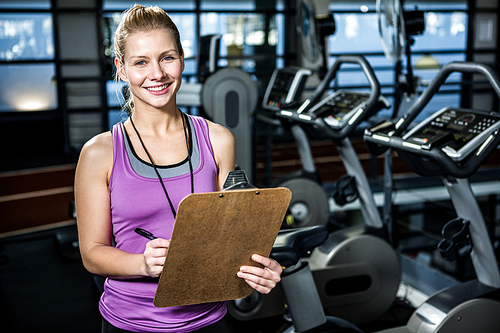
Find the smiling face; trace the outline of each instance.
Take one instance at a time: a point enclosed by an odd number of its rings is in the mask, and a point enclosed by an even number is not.
[[[184,60],[183,55],[178,53],[176,44],[169,31],[165,29],[157,29],[145,32],[139,31],[129,35],[126,41],[123,62],[115,59],[118,74],[122,80],[129,83],[130,88],[134,101],[135,109],[152,107],[157,109],[176,108],[176,94],[180,87],[182,78],[182,74],[184,67]]]

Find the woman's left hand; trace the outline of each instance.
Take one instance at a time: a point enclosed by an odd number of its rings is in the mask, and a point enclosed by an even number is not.
[[[252,260],[263,265],[263,268],[252,266],[242,266],[237,274],[238,277],[242,278],[254,289],[259,292],[263,294],[268,294],[276,285],[281,280],[281,276],[282,268],[275,260],[255,254],[252,256]]]

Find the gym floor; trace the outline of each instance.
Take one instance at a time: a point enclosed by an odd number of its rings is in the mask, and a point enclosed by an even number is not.
[[[86,333],[100,331],[100,317],[97,306],[100,293],[92,275],[86,271],[82,264],[78,249],[76,225],[6,238],[0,240],[0,331],[12,333],[56,333],[61,332]],[[280,333],[291,325],[280,316],[249,322],[231,321],[237,333]],[[404,322],[413,310],[407,303],[398,300],[386,315],[375,323],[364,325],[362,329],[371,330],[394,326]]]
[[[0,331],[12,333],[68,333],[100,332],[100,317],[97,306],[99,297],[99,292],[92,275],[85,270],[79,257],[76,226],[67,226],[61,228],[6,238],[0,240]],[[291,325],[280,316],[249,322],[231,321],[237,333],[280,333]],[[370,330],[394,326],[405,321],[408,316],[414,310],[406,303],[397,301],[387,314],[377,322],[364,325],[364,329]]]
[[[99,296],[91,274],[86,271],[81,261],[78,248],[76,226],[70,226],[26,235],[0,239],[0,330],[4,332],[21,333],[36,332],[40,333],[75,332],[100,332],[100,317],[97,306]]]

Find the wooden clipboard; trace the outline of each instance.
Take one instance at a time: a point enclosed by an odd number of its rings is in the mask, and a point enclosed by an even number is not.
[[[251,258],[251,254],[269,255],[280,228],[291,198],[291,191],[286,188],[274,188],[272,189],[251,189],[204,193],[197,193],[189,195],[182,200],[179,206],[168,253],[154,299],[154,305],[158,307],[167,307],[229,300],[243,298],[249,295],[253,289],[242,279],[236,275],[242,265],[259,266]]]

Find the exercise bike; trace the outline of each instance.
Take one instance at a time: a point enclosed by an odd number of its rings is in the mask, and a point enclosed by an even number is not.
[[[380,96],[380,86],[370,66],[363,56],[339,56],[315,92],[299,107],[298,111],[282,110],[276,111],[278,117],[302,129],[307,133],[323,139],[327,138],[333,140],[351,178],[349,189],[343,187],[343,194],[339,200],[346,202],[358,199],[365,224],[360,224],[331,233],[326,241],[313,250],[306,260],[311,269],[322,306],[327,314],[345,319],[357,324],[373,321],[386,312],[394,302],[400,283],[400,266],[398,256],[387,240],[387,234],[374,201],[370,187],[358,158],[348,138],[349,134],[363,121],[375,114],[382,106],[387,107],[387,101]],[[264,307],[268,313],[277,313],[280,307],[283,313],[284,305],[276,299],[283,296],[273,292],[269,295],[251,295],[254,299],[239,300],[229,304],[230,313],[241,320],[254,319]],[[367,77],[370,85],[370,93],[343,91],[339,90],[322,99],[342,64],[350,64],[359,65]]]
[[[468,180],[500,143],[500,117],[499,113],[449,107],[441,109],[406,133],[410,124],[423,109],[451,73],[456,72],[485,75],[496,93],[500,97],[500,78],[489,66],[465,62],[454,62],[444,66],[408,112],[396,122],[387,121],[365,130],[364,140],[374,154],[381,154],[389,148],[393,148],[413,172],[423,176],[441,176],[449,194],[458,217],[446,224],[443,230],[443,240],[438,244],[438,249],[446,259],[452,260],[461,256],[470,255],[477,278],[435,293],[415,310],[406,325],[385,330],[379,333],[465,333],[474,332],[489,333],[498,332],[500,325],[500,274],[494,252],[481,211],[473,194]],[[281,284],[291,314],[293,325],[285,332],[362,332],[354,326],[343,320],[324,316],[318,296],[310,290],[315,291],[313,275],[308,265],[301,260],[302,254],[323,244],[328,237],[325,228],[317,227],[280,231],[270,256],[285,266]]]
[[[394,302],[400,282],[400,270],[399,259],[395,251],[388,242],[388,236],[374,201],[371,189],[363,169],[349,138],[350,134],[364,121],[376,114],[382,108],[390,105],[380,93],[379,83],[371,67],[364,57],[359,55],[348,55],[338,57],[322,82],[310,97],[296,111],[282,110],[278,116],[301,126],[309,137],[316,139],[331,139],[334,144],[347,172],[336,185],[333,196],[339,206],[358,199],[364,223],[340,230],[331,234],[327,241],[313,251],[307,261],[311,267],[320,297],[327,314],[342,318],[357,324],[373,321],[386,312]],[[349,64],[359,66],[368,80],[370,87],[370,93],[342,90],[338,90],[324,97],[341,66]]]
[[[477,279],[456,286],[435,294],[419,307],[412,316],[406,326],[387,331],[392,333],[403,332],[498,332],[500,328],[500,275],[494,250],[480,209],[472,191],[468,180],[500,143],[500,113],[447,107],[438,111],[405,134],[410,124],[423,109],[451,73],[457,72],[484,75],[496,93],[500,97],[500,78],[494,70],[486,65],[468,62],[453,62],[443,67],[429,86],[404,116],[395,123],[384,122],[365,131],[364,139],[372,153],[378,153],[387,147],[394,149],[409,168],[414,172],[424,177],[438,176],[442,178],[458,217],[447,223],[443,228],[443,239],[437,246],[444,259],[453,260],[463,256],[470,255]]]
[[[286,187],[292,191],[292,198],[284,222],[284,228],[296,228],[315,225],[326,225],[330,220],[330,209],[328,199],[328,195],[322,185],[321,177],[315,165],[307,135],[299,125],[288,122],[275,117],[275,113],[285,108],[296,107],[301,100],[302,94],[308,79],[312,74],[310,70],[299,67],[291,66],[274,70],[267,87],[262,102],[262,107],[264,111],[257,114],[256,119],[268,125],[289,129],[294,139],[302,166],[300,170],[284,175],[270,183],[272,187]]]

